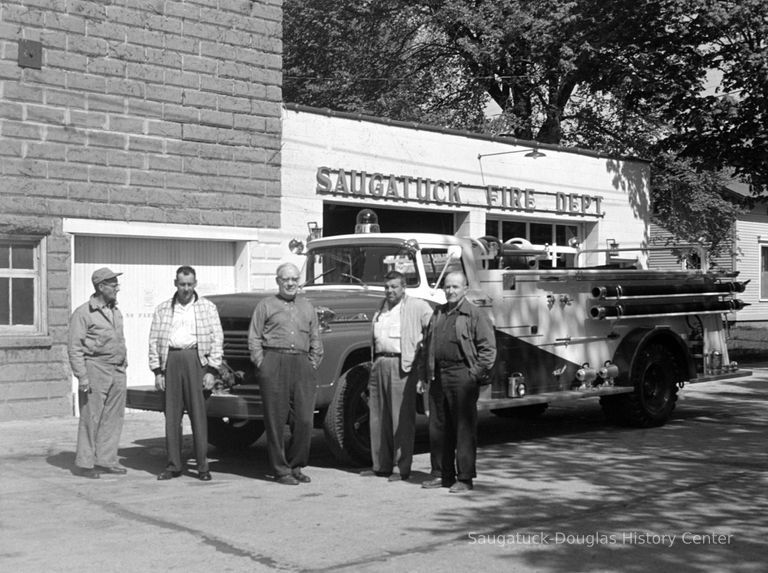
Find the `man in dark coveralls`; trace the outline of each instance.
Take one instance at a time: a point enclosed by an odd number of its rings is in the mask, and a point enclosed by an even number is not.
[[[480,385],[487,383],[496,357],[496,347],[493,327],[485,313],[466,299],[468,287],[465,275],[460,272],[451,272],[445,278],[443,287],[447,302],[436,309],[429,326],[427,341],[427,379],[430,383],[429,394],[430,413],[429,422],[432,473],[434,478],[423,483],[424,488],[450,487],[450,493],[464,493],[473,489],[473,479],[476,475],[477,421],[477,403]]]
[[[126,469],[118,464],[118,446],[123,425],[126,395],[126,350],[122,314],[116,306],[116,299],[119,288],[117,277],[123,273],[116,273],[105,267],[97,270],[92,274],[92,281],[95,291],[88,301],[76,309],[72,314],[69,327],[68,355],[73,374],[78,378],[80,415],[75,464],[75,473],[86,478],[99,478],[101,473],[126,474]]]
[[[278,294],[262,299],[255,308],[251,320],[248,339],[251,359],[257,370],[264,410],[264,418],[269,458],[276,482],[286,485],[309,483],[312,479],[301,471],[308,464],[316,390],[316,370],[322,358],[323,351],[315,308],[305,297],[298,295],[299,271],[293,263],[284,263],[277,268],[276,275]],[[291,437],[286,447],[283,439],[286,422],[290,423]]]

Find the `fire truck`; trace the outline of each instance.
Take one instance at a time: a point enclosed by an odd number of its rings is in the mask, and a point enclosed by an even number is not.
[[[726,315],[745,306],[737,297],[747,283],[736,281],[736,274],[711,270],[649,270],[647,248],[610,245],[605,249],[585,249],[574,243],[564,246],[533,244],[521,238],[503,241],[491,236],[473,238],[421,233],[358,232],[307,241],[302,292],[316,307],[325,353],[320,369],[316,405],[316,426],[322,427],[332,452],[344,463],[370,464],[367,388],[371,362],[371,320],[382,299],[386,273],[395,269],[405,275],[408,296],[420,297],[435,305],[445,302],[441,284],[447,272],[462,271],[468,279],[468,299],[486,312],[494,325],[498,352],[490,383],[482,387],[477,409],[503,416],[531,416],[543,413],[550,403],[598,398],[609,423],[643,427],[663,425],[671,416],[680,390],[687,384],[749,375],[728,357]],[[258,439],[264,428],[259,386],[249,356],[247,334],[251,315],[257,302],[271,293],[247,292],[209,297],[217,305],[224,332],[224,366],[218,386],[207,399],[210,443],[221,448],[245,448]],[[162,395],[149,386],[128,389],[128,407],[162,411]],[[376,225],[360,224],[357,231],[377,231]]]

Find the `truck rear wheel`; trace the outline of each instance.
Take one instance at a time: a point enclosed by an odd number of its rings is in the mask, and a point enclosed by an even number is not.
[[[353,367],[342,375],[337,382],[337,388],[325,416],[323,427],[328,445],[335,457],[341,462],[358,465],[371,465],[369,410],[368,401],[369,397],[368,384],[370,373],[370,363],[364,363]]]
[[[264,423],[260,420],[254,420],[230,418],[218,418],[208,417],[208,443],[222,450],[241,450],[248,447],[258,440],[264,431]]]
[[[650,343],[641,350],[632,366],[630,381],[634,389],[633,393],[614,396],[603,396],[600,401],[603,411],[610,422],[616,424],[643,427],[651,427],[663,425],[671,415],[677,399],[678,383],[683,379],[680,366],[673,353],[658,343]]]

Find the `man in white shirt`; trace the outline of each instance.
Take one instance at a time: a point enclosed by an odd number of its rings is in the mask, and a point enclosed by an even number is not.
[[[405,295],[405,275],[396,271],[390,271],[385,277],[385,299],[373,319],[373,362],[369,383],[369,394],[370,422],[373,469],[362,472],[363,476],[372,475],[388,477],[389,481],[407,480],[410,476],[414,445],[417,390],[417,383],[424,380],[423,361],[420,357],[423,336],[432,315],[432,309],[426,301]],[[400,473],[392,473],[395,467]]]
[[[166,480],[180,476],[182,472],[182,418],[185,409],[188,413],[192,429],[199,480],[211,481],[207,457],[207,423],[206,408],[203,390],[211,390],[215,383],[215,377],[222,362],[223,334],[217,309],[213,303],[197,295],[195,288],[197,284],[195,270],[188,266],[182,266],[177,270],[175,282],[176,292],[172,298],[160,304],[155,311],[150,331],[149,348],[149,364],[155,375],[156,390],[165,392],[166,444],[169,465],[158,476],[158,480]]]

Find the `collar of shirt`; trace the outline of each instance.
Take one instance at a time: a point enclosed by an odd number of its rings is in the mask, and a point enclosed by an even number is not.
[[[92,309],[95,310],[107,309],[111,310],[117,305],[117,301],[115,301],[108,303],[98,296],[92,295],[89,302]]]
[[[459,302],[452,306],[446,303],[444,311],[446,315],[455,313],[468,314],[468,311],[464,307],[466,301],[466,297],[463,297]]]

